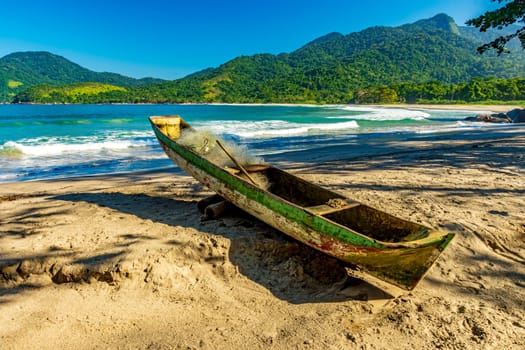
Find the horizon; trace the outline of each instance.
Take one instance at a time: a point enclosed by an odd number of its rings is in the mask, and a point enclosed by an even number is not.
[[[239,1],[227,1],[220,5],[208,0],[190,4],[175,4],[167,0],[152,0],[147,4],[137,1],[114,1],[110,3],[99,0],[77,4],[56,0],[45,2],[30,0],[22,4],[8,3],[1,6],[9,16],[0,23],[0,58],[15,52],[30,51],[45,51],[58,55],[95,72],[109,72],[135,78],[153,77],[168,80],[175,80],[204,69],[217,67],[236,57],[264,53],[275,54],[292,52],[311,41],[335,31],[345,35],[375,26],[385,26],[394,27],[432,17],[441,13],[451,16],[458,25],[463,25],[466,20],[501,6],[490,1],[468,0],[458,5],[457,1],[446,0],[415,3],[404,0],[393,3],[384,0],[373,3],[352,3],[342,0],[329,0],[317,5],[312,1],[254,1],[249,4]]]

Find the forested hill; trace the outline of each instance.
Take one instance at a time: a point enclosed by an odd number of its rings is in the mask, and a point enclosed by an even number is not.
[[[525,76],[525,59],[522,51],[499,57],[493,55],[479,55],[475,50],[481,43],[465,33],[464,28],[457,26],[449,16],[441,14],[429,19],[398,27],[374,27],[346,35],[333,33],[315,40],[291,53],[277,55],[263,54],[246,57],[239,57],[213,70],[181,80],[164,84],[164,88],[169,86],[170,90],[179,91],[176,98],[187,99],[233,102],[273,101],[292,102],[342,102],[352,100],[356,90],[367,87],[405,83],[424,83],[435,81],[445,84],[467,82],[479,77],[511,78]]]
[[[469,28],[459,26],[447,15],[441,14],[434,17],[398,27],[373,27],[347,35],[331,33],[312,41],[293,52],[276,55],[270,54],[260,54],[238,57],[216,68],[201,71],[179,80],[137,87],[115,88],[103,86],[98,94],[95,87],[89,87],[89,96],[82,95],[81,86],[68,87],[61,90],[49,87],[31,88],[18,95],[15,99],[20,102],[59,102],[82,103],[105,102],[225,102],[229,103],[264,102],[346,103],[361,100],[355,97],[365,96],[371,88],[394,87],[395,93],[389,93],[388,102],[406,99],[398,94],[415,96],[416,100],[422,96],[412,84],[451,85],[450,95],[453,100],[462,86],[452,86],[481,78],[520,78],[525,76],[525,56],[522,50],[498,57],[493,54],[478,55],[476,47],[493,37],[494,33],[475,33]],[[445,94],[431,95],[426,98],[442,98]],[[477,94],[478,98],[490,95]],[[513,93],[504,96],[518,96]],[[514,80],[521,84],[524,80]]]
[[[32,86],[45,84],[54,85],[60,85],[84,82],[97,82],[117,85],[122,86],[140,86],[163,81],[154,78],[135,79],[114,73],[100,73],[89,70],[60,56],[47,52],[16,52],[0,58],[0,102],[4,101],[22,90]]]

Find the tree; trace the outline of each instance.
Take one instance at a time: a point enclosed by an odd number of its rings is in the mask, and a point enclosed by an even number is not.
[[[481,32],[485,32],[490,28],[502,29],[514,23],[521,24],[525,23],[525,0],[491,0],[498,3],[507,2],[504,6],[496,10],[486,12],[485,14],[473,19],[467,20],[466,25],[472,25],[480,29]],[[493,49],[497,50],[498,55],[506,51],[505,46],[512,39],[517,38],[520,40],[522,48],[525,49],[525,27],[522,27],[511,34],[501,36],[492,41],[481,46],[477,49],[479,53],[483,53],[488,50]]]

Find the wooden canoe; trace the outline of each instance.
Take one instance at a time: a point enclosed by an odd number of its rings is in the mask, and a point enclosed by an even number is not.
[[[422,278],[455,235],[435,230],[425,226],[407,221],[347,198],[342,195],[307,181],[273,166],[246,166],[246,171],[256,170],[257,179],[263,179],[266,186],[255,183],[242,172],[216,164],[205,157],[202,145],[185,146],[179,140],[180,135],[193,129],[180,116],[154,116],[149,118],[158,141],[168,156],[186,172],[224,198],[243,210],[278,230],[305,244],[351,265],[367,274],[406,290],[412,290]]]

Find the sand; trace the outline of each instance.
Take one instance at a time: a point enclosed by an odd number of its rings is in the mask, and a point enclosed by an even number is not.
[[[402,218],[456,233],[455,238],[423,280],[412,292],[377,288],[373,283],[348,277],[350,273],[338,262],[288,238],[251,217],[238,213],[217,220],[201,221],[196,202],[212,193],[174,167],[161,171],[0,185],[0,349],[9,349],[327,349],[524,349],[525,341],[525,128],[507,132],[474,133],[457,137],[446,136],[401,143],[394,140],[381,144],[359,145],[319,150],[314,158],[300,152],[271,157],[270,161],[304,178]]]
[[[487,105],[465,104],[412,104],[400,103],[398,104],[376,105],[366,105],[369,106],[388,108],[417,109],[448,110],[478,111],[482,114],[499,113],[505,113],[510,111],[514,109],[520,109],[525,107],[521,105],[507,105],[503,104],[497,105]]]

